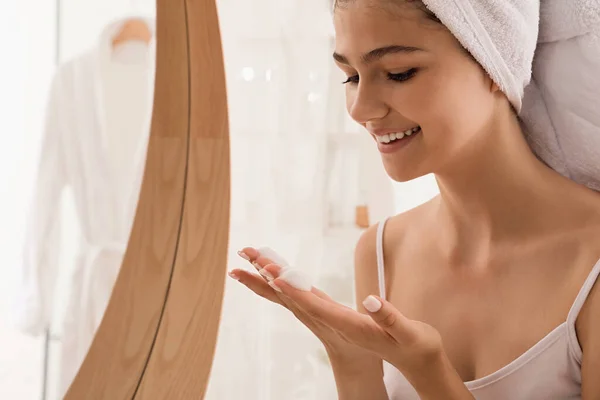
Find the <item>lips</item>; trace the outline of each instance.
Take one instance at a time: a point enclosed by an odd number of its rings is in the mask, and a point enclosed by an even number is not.
[[[394,153],[400,150],[409,145],[420,135],[421,131],[421,127],[416,127],[414,131],[411,129],[410,134],[406,135],[402,133],[398,134],[393,134],[394,136],[380,135],[376,137],[378,150],[382,153],[387,154]]]
[[[375,137],[378,143],[382,143],[386,144],[412,136],[414,134],[419,133],[421,129],[419,125],[415,127],[402,132],[394,132],[386,134],[380,135],[376,135]]]

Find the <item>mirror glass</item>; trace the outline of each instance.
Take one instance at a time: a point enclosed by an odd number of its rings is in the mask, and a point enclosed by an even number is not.
[[[3,2],[0,9],[4,22],[0,26],[3,53],[12,55],[12,62],[2,64],[0,102],[9,112],[2,117],[2,127],[8,141],[0,149],[0,174],[3,192],[0,209],[3,276],[0,286],[0,399],[61,399],[77,373],[103,316],[127,246],[139,194],[150,130],[155,70],[155,2],[151,0],[128,1],[116,0],[70,0],[34,2]]]
[[[363,128],[349,118],[345,108],[344,75],[333,62],[334,35],[330,1],[310,0],[285,2],[272,0],[254,0],[246,1],[222,0],[218,2],[227,78],[231,143],[232,186],[231,199],[231,221],[228,269],[241,268],[255,272],[253,267],[236,254],[245,246],[273,248],[292,265],[310,276],[314,285],[342,304],[355,308],[353,266],[354,246],[365,228],[394,213],[410,208],[435,195],[436,186],[431,176],[402,185],[393,184],[384,171],[376,146]],[[211,400],[257,399],[337,399],[335,384],[327,355],[318,339],[287,310],[256,295],[243,285],[227,278],[220,329],[207,397]]]

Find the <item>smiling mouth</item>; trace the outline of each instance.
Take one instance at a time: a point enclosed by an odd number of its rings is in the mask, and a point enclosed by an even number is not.
[[[400,140],[410,137],[421,132],[421,128],[422,127],[418,126],[403,132],[399,132],[378,136],[375,137],[378,143],[387,144],[393,143]]]

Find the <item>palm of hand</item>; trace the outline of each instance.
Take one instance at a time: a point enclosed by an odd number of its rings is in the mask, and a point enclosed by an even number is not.
[[[401,370],[422,369],[437,359],[442,351],[442,342],[439,332],[428,324],[403,317],[397,310],[377,317],[360,313],[336,302],[317,288],[311,286],[310,291],[296,290],[282,279],[278,279],[284,270],[281,266],[272,263],[272,259],[261,257],[257,249],[247,248],[239,255],[252,263],[261,275],[254,274],[241,270],[232,271],[233,277],[238,279],[257,294],[288,309],[322,342],[329,354],[343,355],[343,359],[350,360],[378,357],[391,363]]]

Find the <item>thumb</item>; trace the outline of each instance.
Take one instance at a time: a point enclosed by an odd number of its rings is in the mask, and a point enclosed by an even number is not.
[[[390,303],[377,296],[370,295],[363,301],[363,305],[373,320],[397,341],[400,343],[411,343],[417,338],[418,333],[412,321],[406,317]]]

